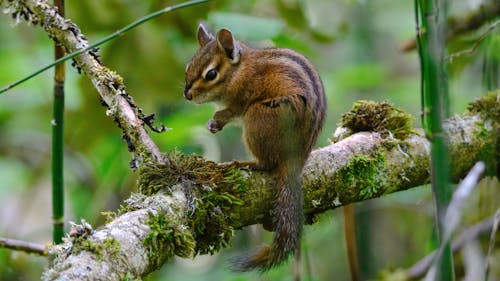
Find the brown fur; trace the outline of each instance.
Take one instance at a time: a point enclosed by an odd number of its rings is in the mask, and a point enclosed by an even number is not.
[[[273,216],[273,225],[275,233],[273,245],[264,247],[254,254],[237,259],[234,264],[234,270],[245,271],[255,269],[266,270],[285,261],[289,255],[299,249],[303,220],[301,181],[301,171],[322,127],[326,109],[326,103],[322,83],[317,73],[305,57],[289,49],[253,49],[235,40],[229,30],[221,29],[215,37],[200,24],[197,36],[200,48],[186,68],[186,84],[183,95],[188,99],[198,103],[215,102],[224,106],[221,110],[217,111],[206,127],[213,133],[220,131],[229,122],[236,118],[243,119],[243,137],[249,151],[257,160],[250,165],[255,169],[264,170],[276,174],[278,178]],[[208,74],[213,69],[218,74],[212,79]]]

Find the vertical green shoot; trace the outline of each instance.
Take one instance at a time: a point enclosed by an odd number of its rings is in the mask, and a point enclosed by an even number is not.
[[[452,192],[449,180],[449,151],[443,133],[442,122],[449,115],[447,78],[444,60],[446,49],[446,0],[418,0],[416,7],[418,11],[417,19],[422,23],[422,29],[417,38],[422,71],[422,101],[423,126],[431,143],[432,179],[432,188],[435,207],[437,233],[440,241],[443,241],[444,215],[451,198]],[[443,252],[438,259],[436,280],[445,281],[450,281],[454,279],[453,261],[449,244],[443,247]]]
[[[492,91],[500,88],[500,55],[498,51],[500,47],[500,34],[492,34],[484,43],[485,46],[483,58],[483,65],[482,69],[483,83],[484,86],[487,90]]]
[[[62,238],[64,234],[64,196],[63,173],[64,144],[63,140],[64,132],[64,93],[65,71],[65,63],[61,62],[55,66],[54,81],[54,95],[53,108],[52,131],[52,207],[53,229],[53,242],[57,244],[62,242]],[[55,58],[56,60],[64,56],[64,51],[62,47],[55,42]],[[64,16],[64,0],[54,0],[54,4],[58,9],[61,16]]]

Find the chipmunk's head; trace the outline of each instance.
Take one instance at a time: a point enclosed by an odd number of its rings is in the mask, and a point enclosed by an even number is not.
[[[207,30],[203,24],[200,24],[197,32],[197,37],[200,48],[189,63],[186,66],[184,96],[187,100],[191,100],[197,103],[216,102],[223,102],[225,88],[230,79],[235,67],[240,62],[241,52],[240,44],[235,40],[231,32],[226,29],[220,29],[215,36]]]

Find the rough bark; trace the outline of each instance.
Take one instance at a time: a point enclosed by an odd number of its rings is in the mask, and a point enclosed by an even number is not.
[[[72,253],[69,249],[83,243],[74,237],[68,238],[64,245],[52,247],[51,253],[55,258],[44,276],[44,280],[118,280],[124,277],[141,277],[158,268],[175,254],[185,257],[200,253],[209,253],[207,249],[200,249],[198,243],[205,243],[191,222],[200,218],[195,214],[202,209],[210,213],[206,221],[197,221],[196,224],[209,224],[208,220],[222,218],[225,225],[204,228],[203,233],[209,236],[213,233],[220,236],[226,235],[222,229],[235,229],[252,224],[268,222],[273,196],[272,186],[274,181],[272,176],[264,173],[242,170],[245,189],[236,195],[239,201],[231,210],[213,204],[208,207],[201,207],[205,198],[192,190],[199,188],[195,182],[180,180],[178,184],[164,188],[152,196],[134,195],[127,201],[124,208],[126,212],[83,239],[91,241],[97,245],[107,244],[103,241],[118,241],[109,253],[105,246],[95,246]],[[410,134],[405,140],[396,140],[376,132],[359,132],[331,145],[313,151],[304,170],[304,193],[306,213],[312,215],[347,204],[373,198],[429,183],[430,173],[429,141],[420,134]],[[491,167],[496,167],[495,149],[498,136],[498,124],[480,114],[466,114],[449,119],[445,126],[452,152],[452,172],[456,181],[477,161],[483,160]],[[151,221],[159,216],[167,222],[160,231],[156,224]],[[225,246],[230,237],[225,237],[226,241],[211,241],[212,245]],[[216,184],[212,187],[202,186],[216,194],[220,194]],[[165,231],[172,236],[160,240]],[[159,236],[155,241],[146,237]]]

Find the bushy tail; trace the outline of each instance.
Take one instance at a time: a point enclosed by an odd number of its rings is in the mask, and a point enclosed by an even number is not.
[[[301,186],[301,173],[302,165],[294,164],[284,165],[278,168],[278,172],[277,195],[274,203],[273,224],[275,232],[272,245],[267,245],[262,247],[255,252],[237,258],[232,260],[232,269],[236,271],[248,271],[256,269],[261,271],[265,271],[286,261],[289,255],[293,253],[299,248],[303,222],[303,200]]]

